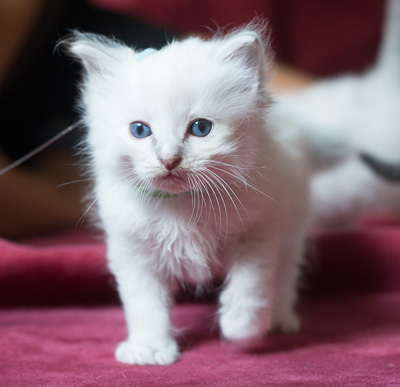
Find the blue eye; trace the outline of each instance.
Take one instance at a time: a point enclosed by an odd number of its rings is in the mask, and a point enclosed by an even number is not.
[[[190,133],[194,136],[200,137],[204,137],[208,135],[210,132],[212,128],[212,123],[209,121],[205,119],[199,119],[194,122],[191,125],[189,129]]]
[[[144,138],[150,136],[152,133],[149,127],[146,125],[140,122],[134,122],[130,124],[130,129],[133,136],[137,138]]]

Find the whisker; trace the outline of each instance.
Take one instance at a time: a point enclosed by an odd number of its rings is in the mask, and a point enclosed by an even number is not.
[[[188,222],[188,226],[189,225],[192,227],[194,227],[197,223],[199,219],[199,214],[200,208],[199,210],[200,195],[199,190],[194,190],[192,197],[192,211],[191,216]]]
[[[207,207],[208,211],[208,214],[207,219],[204,226],[203,233],[210,220],[211,214],[211,212],[214,216],[214,221],[216,225],[217,223],[217,221],[214,206],[212,199],[206,185],[203,181],[199,180],[200,183],[203,188],[203,189],[207,196],[209,201],[209,206]]]
[[[55,187],[58,188],[59,188],[73,184],[84,182],[91,181],[93,181],[93,179],[89,178],[87,179],[81,179],[67,182],[63,183],[60,184]]]
[[[98,199],[99,198],[95,198],[88,207],[82,215],[77,222],[75,229],[76,231],[78,228],[79,227],[83,227],[83,225],[84,221],[88,214],[96,203],[97,203]]]
[[[239,171],[244,172],[244,176],[243,177],[246,181],[249,180],[253,182],[255,185],[255,180],[253,176],[250,175],[250,171],[251,172],[255,171],[260,177],[264,177],[263,173],[262,175],[260,171],[261,170],[267,168],[267,166],[263,166],[251,168],[246,168],[237,166],[230,163],[226,163],[219,160],[209,160],[207,164],[216,169],[213,164],[216,164],[224,167],[228,167],[230,169],[235,169]]]
[[[207,209],[206,204],[203,194],[201,190],[198,190],[196,191],[199,204],[201,201],[201,205],[199,208],[198,215],[197,213],[196,223],[199,221],[202,215],[203,209],[205,206]]]
[[[212,168],[227,174],[232,177],[233,177],[247,187],[252,189],[266,197],[273,201],[275,203],[279,205],[279,203],[273,198],[257,188],[254,185],[250,184],[245,180],[240,179],[239,177],[234,174],[222,169],[216,167],[212,167]]]
[[[249,170],[246,168],[237,166],[233,164],[224,162],[219,160],[208,160],[207,163],[212,164],[217,164],[228,167],[233,169],[244,170]]]
[[[136,183],[135,189],[140,191],[139,192],[139,196],[142,203],[146,203],[149,204],[151,200],[151,195],[148,195],[147,192],[151,191],[150,187],[151,187],[153,180],[154,179],[139,179]]]
[[[194,212],[196,204],[196,198],[195,194],[196,190],[194,188],[194,193],[191,195],[190,196],[192,210],[190,218],[189,218],[187,226],[190,227],[191,227],[191,222],[194,215]],[[195,184],[193,184],[193,181],[191,176],[189,176],[189,181],[191,186],[195,186]]]
[[[199,213],[199,217],[198,222],[201,219],[203,212],[204,207],[207,211],[207,205],[204,197],[202,191],[198,190],[197,192],[199,193],[199,198],[201,198],[201,207]]]
[[[213,203],[208,188],[210,189],[216,201],[217,207],[218,207],[219,219],[219,235],[221,234],[222,230],[222,216],[221,207],[219,201],[212,184],[211,184],[209,180],[210,180],[204,172],[200,172],[200,176],[203,178],[202,183],[205,187],[205,189],[210,199],[211,204],[214,215],[215,224],[217,225],[218,223],[217,221]]]
[[[229,221],[227,209],[224,198],[223,197],[218,187],[215,183],[212,178],[205,173],[203,173],[203,177],[204,177],[207,184],[210,188],[212,191],[217,202],[217,205],[219,209],[220,217],[220,224],[219,235],[221,235],[222,231],[222,213],[221,208],[218,197],[215,193],[215,190],[219,193],[218,194],[221,199],[224,208],[225,216],[225,232],[224,247],[227,241],[227,236]]]
[[[207,216],[205,220],[203,228],[203,232],[204,232],[209,222],[211,214],[212,212],[215,215],[213,204],[209,193],[207,189],[207,187],[204,183],[199,177],[197,180],[196,178],[197,184],[200,188],[201,187],[200,193],[201,193],[203,203],[205,208],[207,212]],[[204,194],[204,192],[207,196],[209,204],[207,206],[206,198]],[[200,178],[201,176],[201,172],[200,174]]]
[[[242,224],[244,231],[247,237],[246,228],[240,212],[233,198],[228,190],[229,187],[229,189],[237,200],[244,210],[249,220],[251,221],[246,209],[232,188],[219,176],[213,172],[209,171],[210,173],[214,175],[214,176],[220,184],[221,186],[224,190],[231,202],[239,219]]]

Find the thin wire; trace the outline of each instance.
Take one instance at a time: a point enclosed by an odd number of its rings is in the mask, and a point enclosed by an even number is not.
[[[77,127],[82,124],[82,120],[80,120],[69,126],[53,137],[41,145],[25,155],[4,168],[0,170],[0,177],[20,165],[39,153],[52,144],[64,136]]]

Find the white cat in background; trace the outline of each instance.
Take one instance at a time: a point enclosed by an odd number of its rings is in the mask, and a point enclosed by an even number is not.
[[[372,214],[383,214],[395,216],[400,220],[400,184],[394,184],[383,179],[370,168],[359,156],[360,152],[376,157],[381,160],[397,164],[400,159],[400,0],[387,1],[386,20],[380,52],[376,65],[369,71],[361,75],[349,75],[318,82],[304,91],[280,95],[272,113],[274,122],[281,126],[294,126],[298,127],[316,141],[321,153],[339,158],[348,152],[345,160],[332,169],[322,170],[313,177],[311,188],[312,195],[313,229],[318,232],[355,226],[364,216]],[[326,136],[325,142],[321,134]]]
[[[226,278],[220,297],[219,317],[222,334],[228,340],[247,344],[258,340],[271,329],[289,332],[299,329],[299,321],[293,309],[296,298],[296,286],[308,223],[308,172],[300,141],[291,130],[275,130],[267,124],[269,99],[265,75],[269,60],[265,45],[256,29],[249,28],[205,41],[195,37],[171,43],[159,51],[139,52],[110,40],[93,35],[76,33],[67,43],[70,51],[83,63],[86,73],[82,87],[84,119],[88,128],[87,145],[92,161],[92,171],[95,182],[94,193],[106,237],[109,265],[116,278],[125,313],[129,336],[116,350],[116,359],[127,364],[168,364],[177,360],[179,352],[169,314],[173,293],[181,282],[208,285],[214,276]]]

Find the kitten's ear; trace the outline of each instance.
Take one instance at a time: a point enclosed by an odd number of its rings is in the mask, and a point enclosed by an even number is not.
[[[126,47],[112,40],[100,35],[89,33],[82,33],[75,30],[68,38],[60,42],[59,45],[66,47],[67,51],[80,60],[87,71],[89,75],[103,75],[111,72],[115,65],[118,64],[118,59],[121,50],[126,50]]]
[[[240,61],[244,67],[253,71],[263,76],[264,73],[265,59],[264,47],[262,39],[256,31],[252,30],[242,30],[229,36],[225,39],[225,43],[218,53],[218,54],[223,60],[232,61]]]

